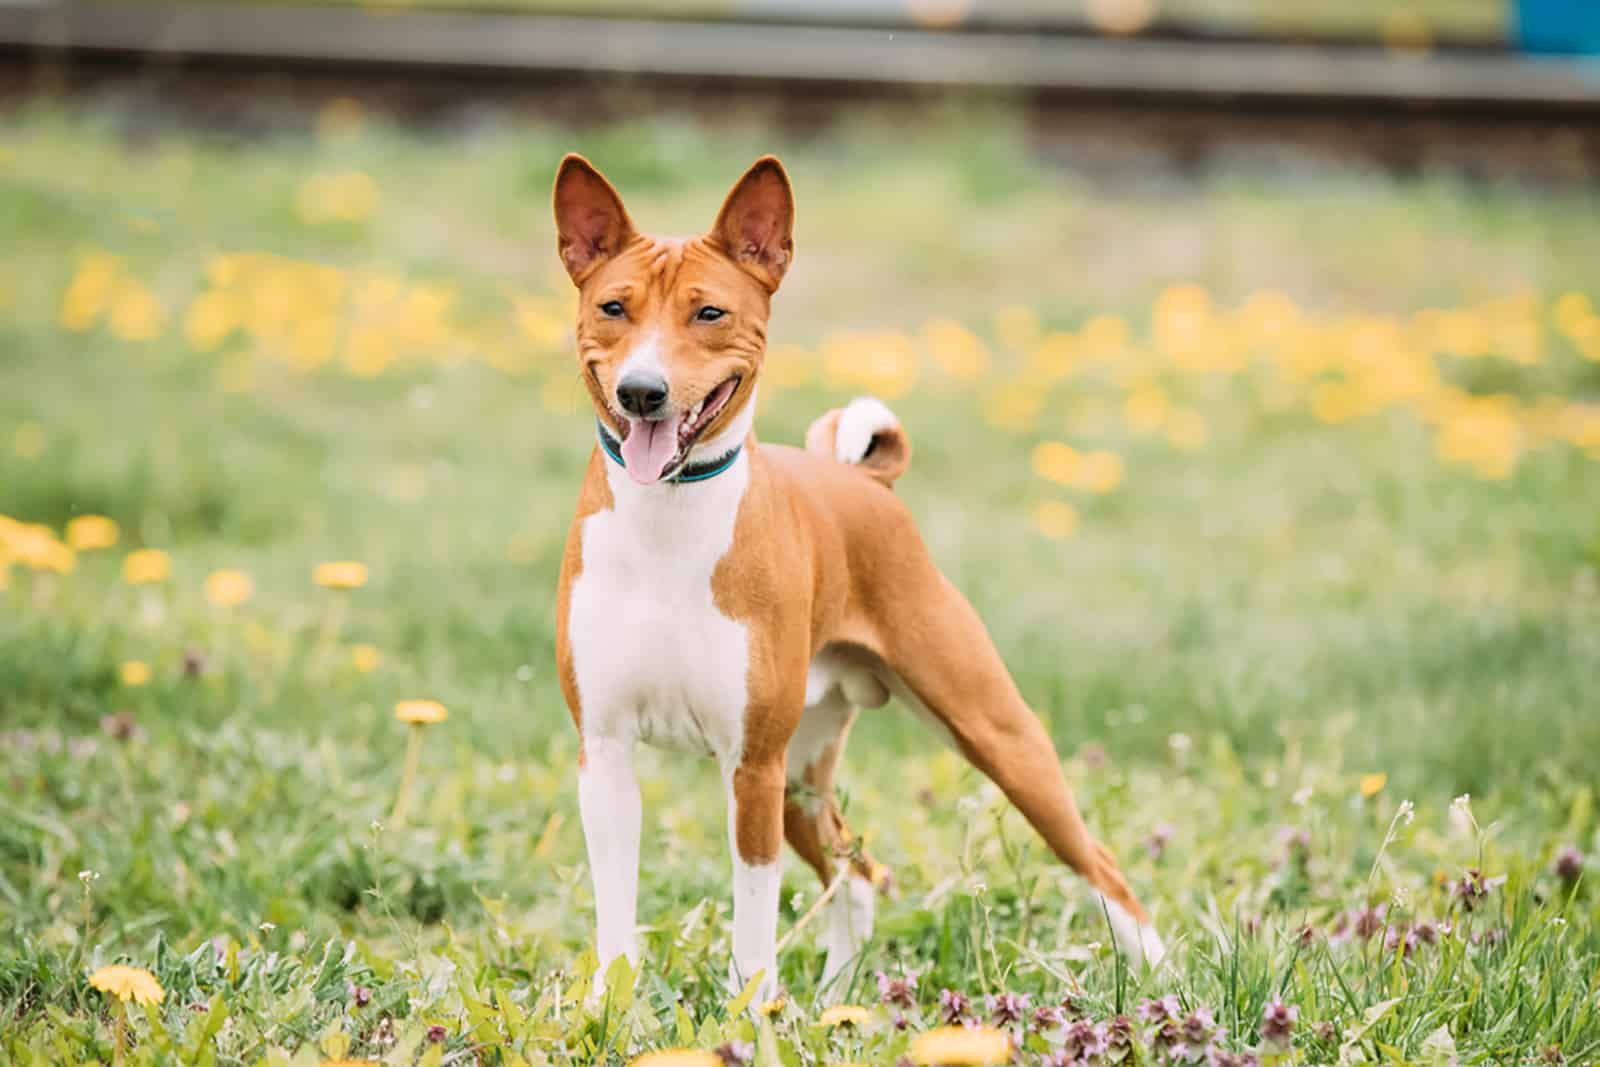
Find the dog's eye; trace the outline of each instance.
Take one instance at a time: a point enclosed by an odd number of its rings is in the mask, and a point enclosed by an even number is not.
[[[605,317],[615,319],[622,318],[625,314],[623,305],[620,301],[612,300],[599,305],[599,309]]]
[[[699,309],[696,316],[697,321],[710,323],[718,321],[724,317],[728,313],[723,309],[708,305]]]

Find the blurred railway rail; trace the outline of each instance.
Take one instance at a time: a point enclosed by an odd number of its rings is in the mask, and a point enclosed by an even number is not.
[[[1044,143],[1090,144],[1090,158],[1167,156],[1181,163],[1228,152],[1296,146],[1403,167],[1442,163],[1488,174],[1529,173],[1590,177],[1600,172],[1600,62],[1531,56],[1480,44],[1399,50],[1362,44],[1207,37],[1108,38],[1045,25],[1028,32],[993,25],[944,30],[865,23],[805,24],[787,7],[784,17],[713,21],[678,18],[608,18],[528,13],[432,12],[331,6],[185,5],[47,3],[0,9],[0,66],[8,92],[70,87],[136,74],[144,84],[201,90],[215,108],[230,84],[259,86],[264,77],[289,94],[343,88],[418,104],[490,96],[508,102],[529,94],[558,98],[602,84],[648,90],[653,101],[700,104],[729,98],[784,101],[791,113],[823,111],[843,99],[926,100],[930,94],[971,94],[1025,101]]]

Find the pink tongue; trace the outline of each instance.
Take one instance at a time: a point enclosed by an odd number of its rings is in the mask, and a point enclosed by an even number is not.
[[[628,433],[621,446],[627,472],[638,483],[648,485],[659,481],[667,466],[678,451],[678,431],[681,415],[673,415],[659,421],[631,420]]]

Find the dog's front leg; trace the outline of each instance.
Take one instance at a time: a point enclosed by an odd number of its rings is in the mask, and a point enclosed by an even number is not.
[[[635,967],[639,961],[635,937],[640,836],[641,802],[634,766],[633,740],[603,737],[584,738],[579,773],[579,800],[597,914],[597,950],[599,965],[595,985],[597,994],[603,991],[606,970],[618,956],[626,956]]]
[[[780,876],[780,851],[782,843],[785,771],[781,750],[776,759],[753,760],[748,753],[728,776],[729,810],[728,819],[733,871],[733,897],[732,976],[734,986],[740,989],[758,974],[763,976],[755,1002],[771,999],[777,991],[776,940]]]

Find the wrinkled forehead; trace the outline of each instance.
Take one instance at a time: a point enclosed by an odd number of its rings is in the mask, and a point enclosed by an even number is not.
[[[584,293],[597,301],[620,300],[639,312],[683,302],[698,301],[722,305],[750,303],[765,306],[766,294],[758,282],[703,238],[640,237],[617,256],[602,265],[584,284]]]

